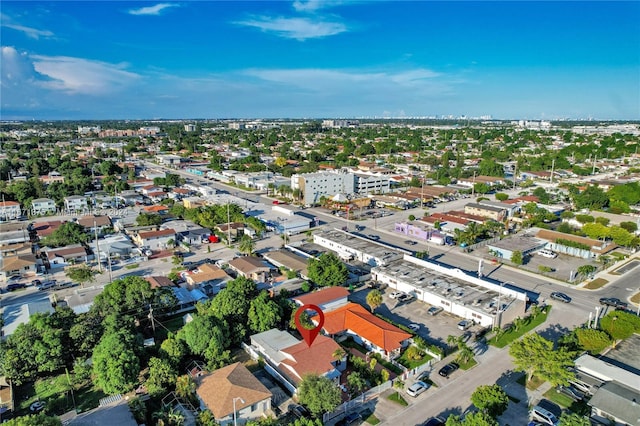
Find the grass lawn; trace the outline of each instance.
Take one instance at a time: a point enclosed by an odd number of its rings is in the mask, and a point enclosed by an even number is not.
[[[39,400],[48,403],[45,409],[48,414],[61,414],[74,409],[73,400],[69,391],[69,386],[67,377],[64,373],[57,376],[53,376],[45,379],[40,379],[35,382],[26,383],[16,388],[16,411],[20,414],[28,414],[30,405],[34,402]],[[94,387],[92,383],[89,381],[82,385],[74,387],[74,394],[77,410],[83,412],[97,407],[100,399],[106,396],[102,391]]]
[[[464,370],[468,370],[476,365],[477,365],[477,361],[473,358],[472,357],[468,363],[459,363],[460,369]]]
[[[406,351],[405,351],[400,358],[396,359],[396,361],[408,369],[412,369],[420,366],[424,364],[433,358],[429,354],[424,354],[422,358],[418,360],[412,360],[405,357]]]
[[[534,390],[538,388],[542,383],[545,383],[540,379],[539,379],[535,376],[533,376],[531,380],[527,382],[526,383],[526,388],[530,390]],[[516,382],[524,386],[525,386],[526,376],[527,375],[523,375],[517,379]]]
[[[548,399],[563,407],[567,408],[571,406],[574,402],[571,398],[563,394],[557,392],[555,388],[551,388],[543,395]]]
[[[549,312],[552,306],[547,306],[544,312],[540,313],[534,318],[529,317],[529,321],[518,329],[517,331],[511,330],[506,332],[497,340],[495,336],[488,340],[488,344],[499,348],[503,348],[546,321]]]
[[[374,415],[372,414],[366,418],[365,421],[367,423],[372,425],[376,425],[380,423],[380,420]]]
[[[589,289],[598,289],[608,283],[609,282],[605,279],[601,278],[597,278],[597,279],[590,281],[586,286],[585,284],[584,288]]]
[[[344,347],[349,348],[355,349],[362,353],[362,354],[366,354],[368,352],[365,348],[354,341],[353,339],[349,338],[339,343]]]
[[[388,399],[399,404],[403,406],[408,406],[408,404],[404,398],[397,392],[395,392],[391,394],[386,398]]]
[[[132,264],[125,266],[125,269],[130,270],[135,269],[139,267],[139,264],[135,263],[137,264]]]
[[[157,340],[162,341],[166,339],[169,332],[175,333],[179,330],[184,326],[183,314],[174,317],[162,318],[159,322],[163,325],[156,328],[155,336]]]

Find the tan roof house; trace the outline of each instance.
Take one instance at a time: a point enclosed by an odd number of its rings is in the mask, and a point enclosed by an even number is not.
[[[100,232],[106,228],[112,227],[111,219],[107,216],[86,215],[81,217],[77,221],[77,223],[82,226],[88,231],[93,232],[97,231]]]
[[[24,276],[37,273],[36,259],[34,255],[29,253],[30,254],[21,254],[10,256],[0,258],[0,276],[6,279],[6,278],[17,275]]]
[[[73,264],[81,263],[89,260],[89,256],[85,247],[79,244],[77,245],[64,247],[51,249],[47,249],[46,253],[50,268],[63,267]],[[90,258],[94,258],[92,254]]]
[[[231,277],[222,269],[217,266],[209,264],[203,264],[196,269],[185,274],[185,278],[187,285],[187,289],[192,290],[198,288],[204,290],[205,294],[210,295],[216,294],[226,286],[227,281],[231,280]]]
[[[172,239],[175,245],[176,233],[174,229],[162,229],[164,230],[150,231],[143,231],[139,232],[132,237],[133,242],[139,247],[145,247],[151,250],[163,250],[169,248]]]
[[[240,275],[258,282],[266,282],[268,275],[272,268],[263,260],[257,257],[251,256],[243,256],[234,259],[229,262],[229,267],[234,270]]]
[[[234,421],[234,409],[238,423],[244,424],[248,420],[261,418],[271,410],[271,403],[272,393],[245,367],[239,362],[214,371],[200,379],[196,392],[201,402],[201,407],[208,409],[212,412],[216,420],[221,426],[232,425]]]

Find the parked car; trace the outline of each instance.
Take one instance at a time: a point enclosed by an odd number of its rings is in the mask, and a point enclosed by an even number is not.
[[[7,291],[12,291],[23,288],[26,288],[26,284],[20,283],[12,283],[7,285]]]
[[[347,414],[343,419],[336,423],[336,426],[347,425],[352,425],[362,420],[362,416],[360,413],[356,412],[352,412],[352,413]]]
[[[304,406],[295,404],[292,404],[288,406],[288,412],[292,413],[295,417],[300,418],[307,418],[311,417],[309,412]]]
[[[473,325],[473,321],[464,319],[466,320],[463,320],[461,321],[457,324],[458,328],[458,329],[463,330],[463,331],[468,329],[469,328]]]
[[[628,305],[626,302],[624,302],[617,298],[600,298],[599,301],[600,304],[606,306],[611,306],[617,309],[627,309]]]
[[[410,330],[416,332],[420,329],[420,325],[416,323],[412,323],[407,326]]]
[[[558,386],[556,389],[557,392],[569,397],[575,401],[580,401],[584,398],[584,394],[571,386]]]
[[[395,299],[399,297],[404,293],[396,291],[394,292],[393,292],[388,296],[392,299]]]
[[[478,342],[479,341],[483,340],[488,332],[490,331],[490,328],[489,327],[485,327],[475,332],[473,336],[474,341]]]
[[[428,420],[420,425],[421,426],[443,426],[447,423],[446,422],[445,420],[439,417],[433,417]]]
[[[398,299],[397,300],[402,303],[411,301],[413,298],[413,296],[409,294],[402,294],[396,298]]]
[[[427,313],[432,316],[436,315],[440,312],[444,310],[443,309],[442,307],[433,306],[428,309]]]
[[[530,415],[533,419],[541,422],[546,425],[553,426],[557,426],[559,422],[556,416],[552,413],[546,409],[537,405],[531,409]]]
[[[370,281],[366,283],[367,287],[372,289],[376,289],[380,287],[379,283],[378,283],[374,281]]]
[[[430,385],[426,383],[421,381],[418,381],[413,384],[407,389],[407,393],[409,396],[416,397],[425,391],[430,387]]]
[[[37,286],[36,287],[37,290],[42,291],[50,289],[56,286],[56,281],[54,280],[49,280],[51,281],[46,281]]]
[[[570,303],[572,299],[567,295],[561,292],[552,292],[550,295],[551,298],[566,303]]]
[[[58,284],[53,288],[58,289],[62,289],[75,287],[75,286],[79,284],[70,281],[66,281]]]
[[[417,380],[425,382],[424,381],[428,380],[429,376],[429,371],[424,371],[418,375]]]
[[[536,253],[539,255],[546,258],[555,258],[558,256],[557,253],[547,249],[542,249],[544,250],[540,250]]]
[[[459,366],[458,364],[454,362],[453,362],[446,365],[439,370],[438,374],[443,377],[447,378],[460,367]]]
[[[37,279],[33,279],[35,280],[32,280],[31,285],[35,287],[36,287],[41,284],[41,280]]]

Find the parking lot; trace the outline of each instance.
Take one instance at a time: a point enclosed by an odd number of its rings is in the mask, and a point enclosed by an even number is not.
[[[395,299],[391,299],[390,294],[396,290],[388,288],[380,290],[383,295],[383,305],[377,308],[375,312],[399,324],[407,326],[413,323],[421,326],[416,333],[428,342],[443,347],[447,346],[447,338],[451,335],[457,336],[464,335],[471,335],[475,330],[481,328],[477,325],[463,331],[458,328],[458,324],[462,318],[442,311],[435,315],[429,315],[428,311],[431,305],[425,303],[414,299],[407,302],[400,302]],[[366,300],[366,294],[372,290],[366,287],[362,287],[351,295],[350,299],[367,307]]]

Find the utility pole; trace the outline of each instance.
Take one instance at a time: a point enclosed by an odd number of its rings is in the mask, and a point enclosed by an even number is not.
[[[596,174],[595,173],[595,171],[596,165],[597,155],[594,155],[593,166],[592,171],[592,175]]]
[[[149,304],[149,311],[148,318],[150,319],[152,327],[155,336],[155,322],[153,314],[153,308],[151,304]]]
[[[227,206],[227,212],[228,220],[227,225],[228,243],[230,247],[231,245],[231,238],[230,219],[230,204],[228,201]]]
[[[99,272],[102,272],[102,268],[101,263],[99,246],[98,233],[96,221],[95,216],[94,217],[94,222],[93,220],[95,234],[96,250],[96,254],[98,262],[98,268]]]
[[[550,183],[553,183],[553,179],[555,164],[555,159],[553,159],[552,162],[551,174],[550,179]]]

